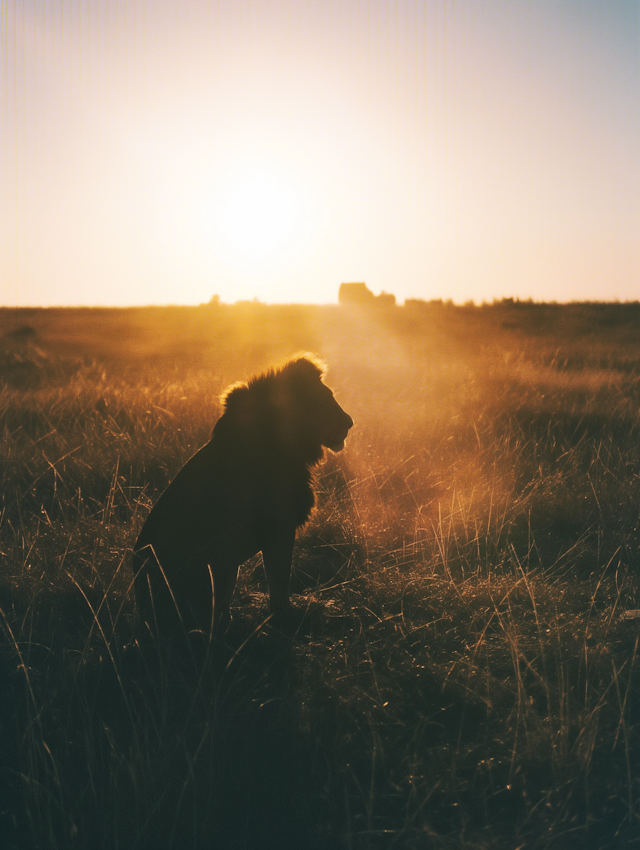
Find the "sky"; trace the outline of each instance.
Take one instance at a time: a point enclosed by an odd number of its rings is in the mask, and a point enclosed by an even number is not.
[[[0,306],[191,304],[256,299],[266,302],[335,303],[341,281],[363,281],[375,292],[393,292],[400,303],[407,298],[489,301],[505,297],[540,300],[634,300],[640,298],[640,0],[160,0],[0,0]]]

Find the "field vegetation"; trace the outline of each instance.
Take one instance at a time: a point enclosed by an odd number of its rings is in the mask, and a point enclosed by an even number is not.
[[[7,850],[74,848],[144,850],[297,850],[619,848],[640,845],[640,575],[640,304],[542,305],[505,301],[483,306],[414,302],[403,307],[370,308],[214,304],[195,308],[0,310],[0,841]],[[207,440],[219,412],[218,395],[226,385],[298,350],[312,350],[330,362],[328,382],[356,423],[343,454],[329,456],[318,472],[318,509],[296,543],[293,604],[305,615],[295,636],[280,633],[270,622],[260,560],[244,565],[234,603],[232,626],[223,641],[182,646],[140,640],[136,625],[129,552],[149,508],[186,459]]]

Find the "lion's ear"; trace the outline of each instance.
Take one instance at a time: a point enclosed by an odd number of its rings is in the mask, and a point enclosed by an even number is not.
[[[249,388],[244,382],[230,386],[224,393],[221,398],[222,405],[225,411],[233,415],[240,414],[245,410],[250,402]]]
[[[283,371],[296,378],[307,379],[314,379],[323,378],[326,370],[326,365],[318,358],[313,355],[300,355],[289,361],[284,368]]]

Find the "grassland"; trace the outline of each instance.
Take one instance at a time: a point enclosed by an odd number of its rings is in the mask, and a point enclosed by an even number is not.
[[[270,307],[258,304],[130,310],[0,310],[0,759],[0,842],[9,850],[49,848],[355,850],[386,848],[614,848],[640,845],[640,621],[628,615],[640,606],[640,305],[536,305],[504,302],[482,307],[429,304],[356,312],[336,307]],[[294,638],[278,633],[269,623],[260,561],[244,566],[226,641],[205,648],[138,643],[128,553],[150,505],[189,455],[209,438],[223,386],[301,348],[326,357],[338,399],[357,422],[344,453],[329,457],[318,474],[318,510],[296,544],[294,602],[306,614]]]

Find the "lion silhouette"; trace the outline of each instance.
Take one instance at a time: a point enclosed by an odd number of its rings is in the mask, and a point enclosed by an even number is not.
[[[226,390],[222,395],[223,412],[214,427],[211,439],[181,469],[149,513],[134,547],[133,562],[137,605],[142,622],[155,634],[176,634],[193,631],[210,634],[226,626],[240,564],[261,551],[268,583],[271,613],[284,618],[291,610],[289,586],[295,531],[307,521],[314,505],[313,469],[324,456],[324,446],[335,452],[341,451],[353,420],[340,406],[323,380],[327,366],[314,355],[302,354]]]

